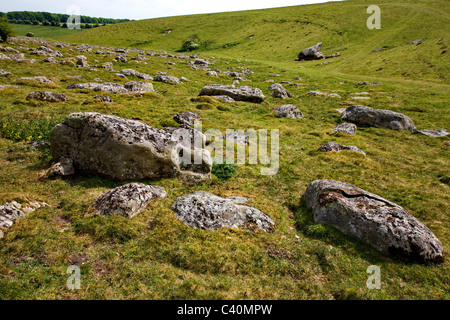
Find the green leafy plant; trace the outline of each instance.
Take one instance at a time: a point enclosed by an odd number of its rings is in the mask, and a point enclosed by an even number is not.
[[[220,164],[214,163],[212,168],[212,172],[215,176],[221,180],[227,180],[231,178],[237,171],[237,169],[236,165],[232,164],[225,164],[227,163]]]

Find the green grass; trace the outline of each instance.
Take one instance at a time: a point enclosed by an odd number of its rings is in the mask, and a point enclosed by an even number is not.
[[[448,49],[449,35],[450,4],[447,0],[430,1],[417,1],[413,0],[393,1],[383,0],[376,2],[381,10],[381,30],[369,30],[365,24],[369,16],[366,12],[367,7],[373,3],[367,0],[352,0],[339,2],[271,9],[183,16],[135,21],[104,27],[67,37],[68,41],[104,45],[124,46],[175,51],[180,49],[183,42],[195,35],[203,42],[208,41],[207,54],[240,59],[250,59],[273,63],[290,63],[302,49],[323,41],[323,52],[328,55],[339,52],[342,57],[330,59],[331,64],[320,67],[325,73],[332,72],[389,77],[434,81],[449,83],[449,65],[443,62],[450,60],[450,53]],[[418,39],[427,39],[422,45],[407,45],[406,42]],[[317,65],[317,61],[296,64],[309,68]],[[383,47],[390,48],[382,52],[375,52],[371,50]],[[163,32],[167,29],[174,29],[169,35]]]
[[[50,39],[54,40],[58,40],[65,37],[70,36],[81,33],[85,30],[83,29],[71,29],[59,27],[46,26],[38,25],[32,25],[12,24],[16,36],[26,36],[30,32],[34,34],[34,37]]]
[[[18,221],[6,231],[0,246],[0,299],[450,299],[449,263],[428,266],[398,261],[381,255],[370,247],[344,235],[333,228],[314,223],[311,212],[301,204],[301,198],[308,184],[316,179],[327,178],[351,183],[399,204],[429,227],[443,243],[445,255],[449,254],[450,244],[449,219],[450,199],[449,138],[433,138],[385,129],[359,127],[356,136],[331,134],[339,119],[337,109],[348,105],[353,92],[369,91],[371,99],[364,102],[368,106],[401,112],[411,117],[419,129],[447,128],[450,121],[450,92],[445,75],[439,77],[439,71],[448,69],[447,56],[432,50],[428,57],[434,66],[424,70],[421,60],[406,54],[407,50],[424,50],[426,43],[416,47],[399,44],[425,36],[415,33],[426,27],[418,19],[408,35],[398,33],[400,25],[388,32],[398,41],[398,48],[375,54],[391,54],[393,62],[398,56],[395,49],[411,59],[410,63],[421,77],[399,75],[395,72],[373,73],[372,68],[389,67],[378,57],[367,65],[371,50],[384,42],[362,41],[365,31],[355,27],[348,32],[348,59],[321,67],[313,67],[318,62],[296,62],[292,59],[305,44],[313,44],[328,34],[319,24],[349,27],[357,14],[347,15],[364,5],[360,0],[348,2],[262,11],[198,16],[167,18],[167,24],[158,24],[153,20],[138,21],[156,41],[147,48],[177,50],[188,33],[200,32],[189,26],[217,24],[217,47],[239,40],[233,32],[222,31],[220,17],[235,17],[229,28],[237,28],[259,19],[271,19],[267,24],[277,26],[304,11],[305,28],[317,25],[308,39],[299,36],[292,52],[288,54],[285,47],[294,45],[291,38],[277,39],[273,30],[273,42],[257,39],[267,33],[266,24],[249,29],[241,30],[241,34],[255,33],[254,50],[240,49],[241,44],[227,49],[217,49],[199,53],[216,62],[212,67],[223,70],[249,68],[254,72],[244,84],[262,89],[267,98],[262,104],[242,102],[228,103],[197,96],[203,85],[217,83],[230,84],[232,79],[221,74],[219,78],[205,77],[205,71],[193,70],[178,59],[151,57],[147,64],[134,63],[114,64],[115,69],[131,68],[153,75],[160,70],[177,77],[186,76],[190,82],[177,85],[153,83],[158,93],[139,96],[110,94],[114,104],[102,104],[92,98],[99,94],[90,90],[65,90],[68,84],[100,78],[106,82],[126,82],[101,69],[96,71],[38,62],[31,64],[0,60],[0,68],[14,73],[0,78],[0,84],[16,84],[19,77],[46,75],[54,80],[54,86],[20,82],[19,88],[0,89],[0,122],[6,126],[0,130],[0,204],[14,200],[36,199],[49,203],[52,207],[39,210]],[[65,179],[38,180],[39,175],[51,164],[48,151],[31,150],[24,144],[30,134],[46,137],[52,121],[80,111],[94,111],[129,118],[139,118],[155,127],[173,125],[172,116],[177,113],[191,111],[201,115],[205,129],[280,129],[280,170],[276,176],[261,176],[259,165],[238,165],[235,173],[227,181],[214,178],[210,184],[186,185],[174,178],[144,182],[164,187],[168,194],[166,198],[152,202],[141,214],[130,220],[120,217],[106,218],[85,216],[87,209],[98,196],[121,183],[92,176],[77,176]],[[252,200],[251,205],[269,215],[276,223],[275,233],[269,233],[223,229],[215,232],[191,229],[177,218],[170,208],[179,196],[201,190],[222,196],[244,196]],[[89,262],[82,266],[82,290],[71,291],[66,288],[68,259],[87,254]],[[136,33],[129,32],[130,43],[120,33],[115,40],[105,33],[103,43],[98,35],[88,30],[80,41],[108,45],[123,45],[146,40],[140,36],[144,31],[136,29]],[[420,7],[426,12],[444,15],[445,2],[385,3],[407,12]],[[271,97],[266,79],[294,81],[300,86],[285,85],[295,96],[284,101]],[[358,146],[366,152],[367,157],[351,152],[322,154],[316,151],[323,143],[330,141]],[[47,90],[67,94],[67,101],[59,103],[27,101],[26,96],[34,90]],[[179,40],[163,42],[152,28],[169,29],[173,20],[180,25],[184,18],[186,28]],[[276,118],[272,111],[276,106],[294,103],[306,117],[300,120]],[[371,265],[381,266],[382,290],[366,290],[367,268]],[[340,94],[342,99],[306,96],[311,89]],[[85,52],[89,64],[100,64],[113,59]],[[442,29],[429,32],[428,40],[449,37]],[[334,6],[348,17],[337,15],[337,20],[324,19]],[[356,87],[355,82],[382,81],[380,86]],[[334,47],[323,47],[326,52],[338,51],[340,40],[330,37]],[[79,55],[66,47],[57,49],[66,57]],[[108,26],[94,31],[115,30],[116,26]],[[276,45],[283,55],[274,55]],[[82,81],[68,75],[83,75]],[[26,46],[33,47],[39,45],[29,42]],[[25,52],[27,58],[37,58]],[[386,17],[383,27],[391,20]],[[16,48],[19,43],[7,44]],[[303,81],[291,80],[299,76]]]

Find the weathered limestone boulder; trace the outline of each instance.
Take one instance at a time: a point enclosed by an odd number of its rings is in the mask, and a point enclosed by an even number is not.
[[[8,75],[12,74],[11,73],[2,69],[0,69],[0,76]]]
[[[272,219],[257,209],[235,203],[233,199],[224,198],[202,191],[198,191],[193,194],[180,197],[173,205],[172,209],[180,220],[184,222],[192,228],[198,228],[206,230],[217,230],[224,227],[247,229],[253,230],[258,228],[269,233],[274,230],[275,224]],[[243,203],[240,199],[237,203]]]
[[[148,82],[138,81],[129,81],[125,83],[124,86],[129,92],[137,92],[141,93],[146,92],[154,92],[153,84]]]
[[[45,46],[40,46],[35,49],[35,50],[31,52],[31,54],[48,56],[57,57],[63,57],[63,56],[60,52],[56,50],[52,50],[52,49]]]
[[[310,60],[314,60],[325,59],[325,56],[321,51],[322,42],[319,42],[319,43],[311,47],[307,48],[303,50],[299,53],[298,58],[299,61]]]
[[[334,128],[332,132],[338,132],[347,134],[351,135],[355,135],[356,133],[357,127],[355,124],[349,123],[341,123]]]
[[[173,118],[176,122],[180,124],[184,124],[189,126],[193,126],[195,121],[196,120],[200,120],[201,118],[199,114],[192,112],[185,112],[181,113],[175,114]]]
[[[128,91],[123,85],[116,83],[111,82],[103,83],[90,82],[88,83],[82,83],[72,84],[67,87],[67,89],[92,89],[95,91],[103,91],[111,93],[127,93]]]
[[[128,218],[132,218],[136,216],[145,209],[150,201],[156,199],[165,197],[167,193],[162,187],[156,186],[151,186],[139,183],[130,183],[110,190],[98,198],[90,207],[97,215],[103,215],[107,216],[118,215]]]
[[[72,160],[64,157],[61,157],[58,161],[58,162],[54,164],[44,173],[40,179],[46,179],[56,177],[60,177],[69,176],[75,174],[75,171]]]
[[[49,207],[48,203],[36,201],[27,201],[21,204],[15,201],[11,201],[13,202],[6,203],[0,207],[0,238],[4,237],[1,229],[5,229],[11,227],[17,219],[25,217],[27,213],[28,214],[40,208],[45,207]]]
[[[135,76],[142,79],[147,80],[153,80],[153,77],[147,74],[143,73],[140,72],[130,68],[128,69],[122,69],[120,72],[120,74],[122,74],[126,76]]]
[[[276,98],[280,98],[282,99],[289,98],[293,97],[293,95],[283,87],[284,86],[278,83],[274,83],[269,87],[269,91],[273,92],[272,93],[272,96]]]
[[[364,155],[366,155],[365,152],[355,146],[347,145],[341,145],[335,142],[329,142],[327,143],[326,143],[319,148],[318,151],[323,152],[332,152],[332,151],[336,152],[340,152],[344,150],[353,151],[358,152]]]
[[[416,133],[419,134],[425,135],[431,137],[442,137],[449,136],[450,134],[447,130],[442,128],[442,129],[424,130],[417,131]]]
[[[106,62],[102,64],[101,67],[110,72],[115,72],[114,67],[113,69],[113,64],[110,62]]]
[[[218,73],[215,71],[207,71],[206,75],[214,77],[218,77]]]
[[[232,103],[230,102],[234,102],[236,101],[232,98],[226,95],[219,95],[214,97],[217,98],[223,101],[223,102]]]
[[[45,84],[51,84],[54,82],[46,77],[42,76],[37,76],[35,77],[22,77],[17,80],[19,81],[23,80],[28,81],[34,81],[39,82]]]
[[[259,103],[264,101],[265,97],[260,89],[247,86],[236,87],[232,85],[212,84],[214,85],[208,85],[203,87],[199,95],[202,96],[206,95],[207,96],[227,96],[237,101],[246,101]]]
[[[87,58],[85,56],[81,55],[80,55],[76,57],[77,60],[76,65],[77,65],[83,68],[89,68],[89,64],[87,62]]]
[[[19,52],[19,51],[13,48],[9,47],[0,46],[0,51],[2,52],[6,52],[18,54]]]
[[[154,128],[147,124],[138,121],[92,112],[86,113],[72,113],[60,124],[54,127],[50,133],[51,152],[55,160],[64,157],[71,159],[77,172],[97,175],[121,181],[166,178],[179,178],[191,181],[209,181],[212,164],[209,152],[203,148],[197,149],[187,147],[179,143],[180,135],[176,135],[179,131],[170,132],[160,129]],[[192,157],[196,161],[191,161]]]
[[[66,95],[64,94],[57,93],[45,91],[34,91],[36,92],[31,92],[27,97],[26,99],[29,100],[33,99],[34,100],[46,101],[51,102],[62,102],[67,100]]]
[[[42,62],[53,63],[58,63],[58,61],[53,57],[49,57],[44,59],[43,58]]]
[[[309,185],[303,197],[306,206],[312,210],[316,222],[322,223],[333,226],[344,233],[369,244],[382,253],[396,257],[409,259],[421,262],[444,262],[443,245],[430,230],[418,220],[401,207],[375,194],[370,193],[351,184],[332,180],[316,180]]]
[[[171,84],[179,84],[180,82],[180,80],[178,78],[170,76],[160,75],[158,75],[153,78],[153,81],[166,83]]]
[[[296,106],[291,104],[288,104],[275,108],[274,111],[276,113],[277,117],[283,117],[295,119],[301,119],[304,117],[302,113]]]
[[[101,102],[108,103],[113,103],[113,101],[110,96],[106,95],[104,96],[95,96],[94,99]]]
[[[414,132],[416,131],[416,127],[411,119],[405,115],[395,112],[389,110],[373,109],[369,107],[361,105],[352,105],[347,108],[341,115],[340,121],[348,121],[360,124],[383,128],[387,128],[395,130],[406,130]]]

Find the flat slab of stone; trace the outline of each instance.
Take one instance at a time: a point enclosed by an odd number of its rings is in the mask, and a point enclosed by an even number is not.
[[[275,224],[273,220],[259,210],[254,208],[238,204],[234,198],[229,199],[220,197],[204,191],[198,191],[193,194],[180,197],[173,205],[172,209],[180,220],[181,220],[191,227],[207,230],[217,230],[224,227],[247,229],[253,230],[257,228],[267,232],[274,231]]]
[[[446,129],[435,129],[433,130],[422,130],[415,132],[418,134],[427,135],[425,136],[434,137],[442,137],[449,136],[450,134]]]
[[[382,253],[396,258],[400,258],[422,262],[434,262],[438,263],[444,261],[443,247],[441,243],[431,231],[417,219],[400,206],[381,197],[350,184],[333,180],[316,180],[307,187],[303,200],[307,207],[312,210],[315,222],[331,225],[346,234],[369,244]]]
[[[358,152],[364,155],[365,156],[366,155],[364,151],[355,146],[349,145],[342,145],[338,143],[334,142],[328,142],[321,146],[318,150],[318,151],[323,152],[340,152],[344,150]]]
[[[159,198],[164,198],[167,194],[163,187],[147,185],[139,183],[130,183],[110,190],[101,196],[91,205],[91,209],[93,209],[97,215],[102,215],[106,216],[119,215],[128,218],[132,218],[136,216],[145,209],[150,201]]]
[[[227,96],[237,101],[243,101],[254,102],[258,103],[264,101],[265,97],[260,89],[247,86],[236,87],[233,85],[228,85],[214,84],[212,85],[208,85],[203,87],[199,95],[202,96],[206,95],[207,96]]]

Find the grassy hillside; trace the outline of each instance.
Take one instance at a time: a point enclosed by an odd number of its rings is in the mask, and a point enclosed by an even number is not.
[[[33,33],[35,37],[37,37],[49,39],[56,40],[72,35],[77,34],[84,31],[84,29],[72,29],[57,27],[37,25],[32,25],[12,24],[12,26],[15,31],[15,36],[25,36],[29,32]]]
[[[342,57],[330,60],[332,64],[322,67],[328,72],[340,72],[381,76],[449,82],[449,66],[444,62],[450,60],[449,41],[450,4],[447,0],[429,1],[378,1],[382,17],[381,30],[369,30],[365,24],[369,16],[366,12],[367,7],[374,3],[366,0],[349,0],[347,1],[272,9],[185,16],[135,21],[94,30],[90,30],[85,33],[68,37],[68,41],[107,45],[127,46],[175,51],[181,48],[181,43],[192,35],[197,35],[201,41],[208,41],[209,54],[274,62],[292,62],[301,50],[322,41],[324,54],[340,53]],[[422,45],[414,46],[405,43],[418,39],[427,39]],[[372,49],[387,47],[386,51],[373,53]],[[296,64],[308,67],[315,66],[315,62]],[[173,29],[171,33],[165,34],[166,29]]]
[[[38,200],[47,202],[51,207],[38,210],[15,222],[0,240],[0,299],[449,299],[450,207],[450,137],[432,138],[407,132],[360,126],[355,136],[331,133],[341,117],[336,109],[360,102],[350,98],[358,92],[366,91],[370,99],[363,102],[367,106],[400,112],[410,117],[419,129],[450,128],[450,88],[445,70],[449,68],[448,54],[440,51],[448,41],[445,21],[449,5],[444,1],[379,3],[383,11],[382,29],[370,31],[365,28],[367,1],[349,1],[338,3],[233,13],[168,18],[133,22],[86,31],[68,38],[79,42],[175,50],[192,34],[215,41],[215,48],[199,55],[214,62],[211,68],[233,71],[248,69],[254,71],[240,84],[260,88],[267,98],[263,103],[236,102],[228,103],[198,95],[204,85],[216,83],[231,84],[232,78],[220,72],[218,77],[208,77],[205,70],[194,70],[181,59],[149,56],[145,64],[130,59],[138,54],[130,51],[127,63],[114,62],[114,70],[131,68],[154,76],[158,71],[190,80],[177,85],[153,82],[156,93],[129,95],[65,89],[69,84],[96,81],[124,83],[137,78],[122,79],[103,69],[94,70],[40,62],[45,57],[32,55],[17,42],[8,44],[38,61],[33,64],[0,59],[0,68],[12,73],[0,77],[0,85],[13,84],[19,88],[0,88],[0,202]],[[94,176],[77,175],[65,178],[37,179],[53,162],[49,150],[31,150],[25,143],[31,140],[48,140],[49,130],[72,112],[90,111],[138,119],[158,128],[175,125],[172,116],[179,112],[196,111],[202,118],[204,129],[280,129],[280,170],[276,176],[260,176],[260,165],[238,165],[236,174],[224,182],[213,176],[212,183],[189,185],[175,179],[142,182],[164,187],[168,197],[153,202],[135,218],[86,216],[86,212],[93,201],[106,191],[123,184]],[[428,227],[442,242],[447,262],[437,265],[424,265],[402,261],[381,255],[368,245],[344,235],[333,228],[313,222],[312,212],[303,205],[301,198],[308,184],[322,177],[351,183],[399,204]],[[275,233],[225,228],[218,231],[192,229],[178,219],[170,208],[177,198],[202,189],[220,196],[244,196],[251,200],[251,205],[270,216],[276,223]],[[323,40],[325,53],[341,52],[346,59],[332,59],[329,65],[316,67],[317,62],[293,62],[299,50]],[[90,65],[112,62],[113,57],[78,51],[69,45],[58,49],[69,60],[83,53]],[[67,266],[83,260],[81,290],[71,291],[66,288]],[[359,147],[366,152],[366,157],[354,152],[328,153],[316,152],[321,145],[331,141]],[[53,103],[25,99],[29,93],[38,90],[65,93],[68,101]],[[284,104],[295,104],[306,117],[300,120],[275,117],[273,109]],[[381,266],[381,290],[368,290],[366,270],[371,265]],[[269,91],[270,82],[291,81],[285,85],[294,97],[283,100],[272,97]],[[17,79],[32,76],[48,76],[54,84],[43,84]],[[310,89],[339,94],[342,98],[307,96]],[[100,103],[93,98],[99,94],[112,96],[113,104]],[[416,46],[404,45],[407,41],[426,37],[424,44]],[[358,87],[355,83],[380,81],[381,85]],[[385,45],[394,47],[384,52],[372,53],[373,49]],[[242,42],[225,50],[223,43]],[[173,33],[166,35],[161,32],[173,27]],[[25,47],[35,47],[40,44],[28,42]],[[432,49],[427,56],[424,52],[430,43]]]

